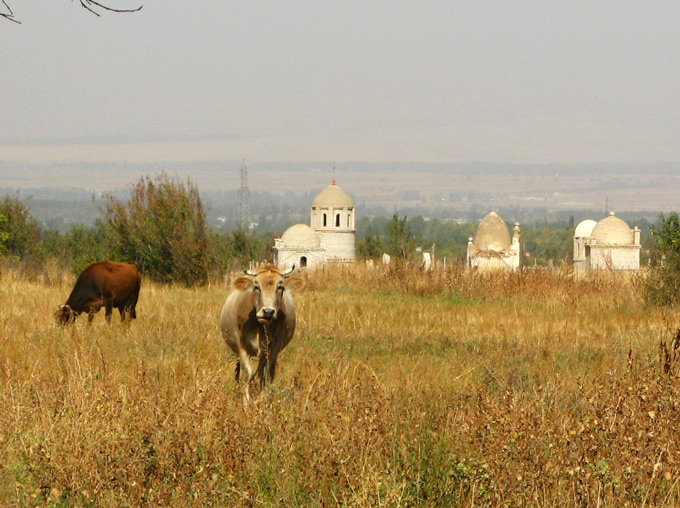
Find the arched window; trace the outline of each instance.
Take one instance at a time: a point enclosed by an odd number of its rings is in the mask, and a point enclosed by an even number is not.
[[[306,256],[302,256],[300,259],[300,267],[306,267],[307,265],[307,258]]]
[[[327,216],[325,212],[323,215],[323,225],[324,227],[327,226]]]
[[[347,228],[350,228],[351,226],[351,214],[348,214],[347,217]]]
[[[337,214],[336,217],[336,227],[340,227],[340,214]]]

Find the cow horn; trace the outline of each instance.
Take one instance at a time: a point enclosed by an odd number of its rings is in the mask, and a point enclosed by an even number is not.
[[[258,275],[256,273],[252,271],[247,269],[248,270],[244,270],[245,275],[254,276]]]
[[[291,268],[282,274],[284,276],[286,276],[292,273],[295,269],[295,264],[293,264]]]

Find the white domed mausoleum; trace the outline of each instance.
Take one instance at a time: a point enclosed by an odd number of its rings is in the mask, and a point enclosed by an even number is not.
[[[467,250],[467,265],[469,269],[489,270],[502,269],[519,270],[521,262],[520,230],[519,223],[515,223],[512,239],[508,228],[504,221],[497,212],[492,211],[481,220],[474,238],[469,238]]]
[[[279,267],[289,269],[294,263],[297,267],[303,268],[307,267],[313,269],[326,262],[325,250],[321,248],[321,244],[320,239],[316,232],[308,225],[300,223],[292,226],[286,230],[280,239],[275,239],[276,261]]]
[[[355,249],[355,207],[353,199],[333,181],[332,184],[316,196],[312,203],[310,217],[311,227],[304,224],[297,224],[288,229],[280,239],[275,239],[276,262],[282,268],[288,268],[294,264],[299,267],[315,268],[324,263],[354,263],[356,258]]]
[[[592,220],[586,219],[577,225],[574,235],[574,268],[579,271],[594,270],[639,270],[641,245],[639,228],[631,229],[627,223],[611,212],[608,216],[596,223]]]

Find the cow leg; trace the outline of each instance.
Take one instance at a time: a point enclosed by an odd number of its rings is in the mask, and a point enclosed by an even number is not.
[[[263,388],[267,382],[268,360],[268,354],[261,350],[258,357],[258,367],[257,372],[259,379],[260,383],[260,387]]]
[[[129,311],[130,319],[136,319],[136,306],[138,299],[138,291],[136,295],[135,293],[128,301],[126,305],[126,310]]]
[[[260,386],[263,387],[268,383],[272,382],[275,376],[277,358],[279,350],[273,347],[272,346],[267,355],[261,353],[259,360],[258,371],[258,375],[260,379]]]
[[[105,303],[105,316],[107,323],[111,323],[112,312],[113,308],[113,302],[109,301],[108,301],[106,302]]]
[[[235,370],[235,380],[238,384],[239,381],[240,373],[240,361],[237,357],[236,361]]]
[[[277,348],[273,348],[270,352],[269,359],[269,371],[268,373],[269,377],[268,381],[271,382],[274,380],[276,369],[277,362],[277,358],[279,351]]]
[[[124,322],[126,318],[127,308],[125,305],[118,307],[119,312],[121,317],[121,321]]]
[[[275,375],[277,359],[280,349],[279,343],[275,338],[270,345],[269,343],[267,354],[262,359],[261,364],[263,368],[260,372],[261,380],[262,385],[273,381]]]
[[[245,391],[246,399],[250,399],[249,390],[249,386],[255,375],[249,358],[247,353],[243,348],[239,352],[238,366],[239,374],[239,378],[241,373],[241,367],[245,367],[246,380],[245,385]]]
[[[88,312],[88,323],[91,324],[94,318],[94,315],[101,309],[102,305],[102,301],[100,300],[94,300],[89,303]]]

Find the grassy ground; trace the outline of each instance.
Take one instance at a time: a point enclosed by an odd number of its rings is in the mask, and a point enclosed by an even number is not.
[[[427,274],[404,268],[385,273],[356,270],[311,275],[306,290],[297,295],[298,329],[292,343],[280,356],[276,381],[247,408],[233,380],[233,359],[219,334],[218,317],[228,290],[226,286],[192,289],[143,284],[136,322],[107,326],[101,312],[90,327],[83,318],[66,330],[56,326],[52,313],[68,296],[73,280],[42,274],[30,279],[5,270],[0,283],[0,423],[0,506],[466,506],[672,506],[680,504],[680,402],[673,337],[680,323],[678,310],[647,308],[637,296],[637,279],[612,273],[578,280],[565,272],[533,272],[519,275],[471,276],[457,270]],[[662,342],[668,349],[668,356],[659,354]]]

